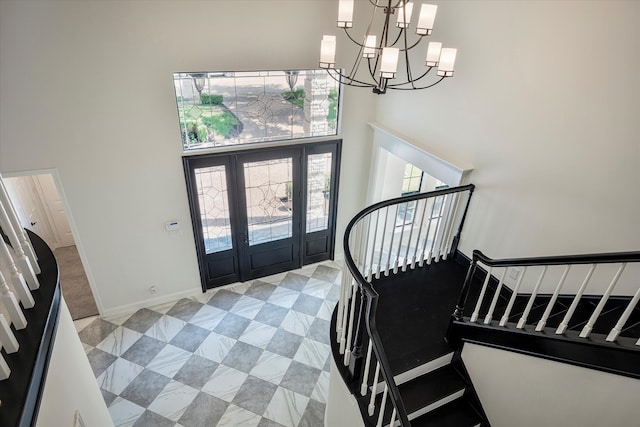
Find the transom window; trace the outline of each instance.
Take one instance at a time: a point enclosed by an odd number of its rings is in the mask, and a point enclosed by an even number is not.
[[[329,76],[326,70],[284,70],[277,71],[174,73],[174,83],[183,147],[185,151],[273,141],[337,135],[340,97],[339,84]]]

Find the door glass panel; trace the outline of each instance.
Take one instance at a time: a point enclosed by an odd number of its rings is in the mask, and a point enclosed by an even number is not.
[[[248,242],[250,246],[288,238],[292,237],[292,224],[293,220],[292,209],[292,158],[284,158],[265,161],[244,163],[244,173],[247,211],[248,235]]]
[[[307,169],[308,170],[307,179],[308,186],[307,193],[306,233],[324,230],[328,229],[328,223],[329,209],[332,157],[332,153],[323,153],[319,154],[313,154],[308,156]]]
[[[215,167],[200,168],[194,170],[198,196],[205,250],[207,254],[228,250],[232,248],[231,229],[225,166],[213,166]]]

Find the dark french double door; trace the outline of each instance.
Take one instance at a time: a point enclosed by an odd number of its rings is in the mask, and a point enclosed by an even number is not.
[[[240,282],[298,268],[306,264],[334,258],[335,224],[341,141],[336,141],[272,148],[247,150],[224,154],[189,156],[183,158],[193,226],[203,290],[235,282]]]

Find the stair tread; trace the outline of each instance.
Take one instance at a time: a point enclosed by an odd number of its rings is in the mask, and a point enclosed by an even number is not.
[[[461,398],[440,407],[411,421],[411,427],[471,427],[476,426],[482,423],[482,419],[465,398]]]
[[[400,385],[399,389],[405,405],[406,410],[410,414],[417,411],[450,395],[467,387],[467,383],[451,365],[447,365]]]

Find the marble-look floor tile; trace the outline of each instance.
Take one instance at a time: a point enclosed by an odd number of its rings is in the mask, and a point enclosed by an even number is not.
[[[312,399],[310,400],[299,424],[298,423],[298,427],[314,427],[323,426],[324,420],[325,404],[316,401]]]
[[[175,423],[172,421],[152,411],[146,410],[137,420],[133,427],[174,427]]]
[[[111,406],[111,405],[115,400],[118,396],[115,394],[105,390],[101,389],[100,389],[103,399],[104,400],[107,407]]]
[[[251,322],[251,320],[241,316],[235,314],[231,312],[226,314],[224,318],[220,322],[214,329],[215,332],[235,339],[239,338]]]
[[[178,318],[185,321],[189,321],[203,305],[202,303],[187,298],[183,298],[174,304],[172,308],[167,311],[166,315]]]
[[[250,297],[264,301],[268,299],[277,287],[275,285],[259,280],[255,280],[248,288],[244,295]]]
[[[269,343],[276,332],[278,328],[255,321],[252,321],[238,340],[264,349]]]
[[[308,332],[307,337],[316,341],[318,341],[324,344],[330,345],[330,322],[322,319],[316,318],[313,322]]]
[[[323,302],[317,314],[316,315],[317,318],[330,322],[336,303],[336,302],[328,300],[323,300]]]
[[[202,343],[199,348],[195,350],[195,354],[218,363],[222,362],[237,341],[232,338],[212,332],[207,337]]]
[[[185,321],[169,316],[163,316],[155,322],[144,334],[163,342],[170,342],[182,329],[187,324]]]
[[[120,356],[141,366],[146,366],[167,344],[163,342],[147,336],[143,335],[130,347]]]
[[[288,309],[290,309],[298,298],[299,292],[294,291],[289,289],[278,287],[272,294],[266,302]]]
[[[301,292],[304,294],[316,297],[322,299],[326,297],[331,290],[332,284],[321,280],[315,279],[310,279],[309,281]]]
[[[293,358],[302,342],[304,338],[302,336],[291,333],[281,329],[278,330],[266,348],[267,350],[288,358]]]
[[[284,357],[266,350],[260,356],[250,372],[251,375],[272,383],[278,385],[287,371],[292,361],[290,358]]]
[[[177,422],[199,393],[199,391],[193,388],[173,380],[171,380],[160,393],[156,399],[149,405],[148,409],[173,421]]]
[[[117,357],[109,353],[103,351],[99,349],[94,348],[86,354],[94,374],[97,377],[105,371],[117,358]]]
[[[216,425],[216,427],[257,427],[261,420],[260,416],[252,412],[246,410],[233,404],[230,404],[226,411]]]
[[[199,393],[184,413],[180,419],[180,423],[186,427],[194,427],[213,426],[218,425],[218,422],[228,408],[228,403],[206,393]]]
[[[278,386],[274,384],[252,376],[249,376],[238,391],[233,399],[232,403],[256,414],[262,414],[266,409]]]
[[[108,409],[109,412],[115,427],[129,427],[133,425],[142,414],[144,413],[145,409],[134,403],[122,398],[118,397]]]
[[[184,350],[169,344],[162,349],[149,363],[146,368],[171,378],[179,371],[186,362],[191,356],[193,354]]]
[[[91,316],[85,318],[74,320],[74,326],[76,330],[76,332],[79,332],[100,316]],[[114,323],[116,322],[112,322],[110,323]]]
[[[240,298],[242,295],[225,289],[220,289],[211,297],[207,304],[227,311],[231,309]]]
[[[218,366],[217,363],[194,354],[190,358],[175,375],[173,379],[197,389],[201,389],[202,387],[208,380]]]
[[[321,370],[295,361],[292,361],[286,373],[280,382],[280,386],[296,392],[306,396],[310,396],[314,389],[317,381],[321,373]]]
[[[209,335],[210,331],[195,325],[190,324],[186,324],[182,329],[169,343],[173,345],[181,348],[187,351],[192,352],[196,350],[206,338]]]
[[[315,270],[311,276],[316,279],[323,280],[332,283],[339,277],[340,273],[339,269],[329,267],[325,265],[318,265]]]
[[[262,418],[258,424],[258,426],[256,427],[283,427],[283,425],[274,421],[270,420],[267,418]]]
[[[311,398],[321,403],[326,404],[328,396],[329,388],[329,383],[330,373],[323,370],[320,374],[314,389],[311,394]]]
[[[139,310],[128,318],[122,325],[123,326],[141,333],[145,333],[152,325],[162,317],[162,314],[152,310],[144,308]]]
[[[87,325],[80,331],[78,335],[82,343],[88,344],[95,347],[117,328],[118,326],[112,323],[106,321],[100,318],[96,318],[91,323]]]
[[[133,330],[120,326],[95,347],[100,349],[116,356],[120,356],[134,344],[142,335],[142,334]]]
[[[307,314],[311,316],[315,316],[318,312],[322,304],[323,300],[319,298],[309,295],[301,293],[292,307],[293,310]]]
[[[276,328],[280,326],[283,320],[287,316],[288,310],[282,307],[268,303],[266,303],[256,315],[254,319],[256,321],[276,327]]]
[[[280,283],[280,286],[297,291],[301,291],[307,283],[309,279],[309,276],[299,274],[295,272],[288,272]]]
[[[264,301],[243,295],[236,303],[233,307],[233,313],[251,320],[255,317],[265,303]]]
[[[117,358],[97,379],[99,387],[112,393],[119,395],[133,380],[145,368],[121,358]]]
[[[226,366],[220,365],[202,388],[202,391],[227,402],[231,402],[242,385],[248,376],[248,374]]]
[[[145,369],[124,389],[120,396],[145,408],[148,407],[169,382],[171,379],[155,372]]]
[[[258,347],[238,341],[230,351],[221,363],[225,365],[244,372],[249,373],[264,350]]]
[[[296,334],[305,337],[314,319],[314,317],[292,310],[287,315],[281,324],[280,328],[288,332]]]
[[[208,330],[210,331],[214,329],[226,315],[227,312],[219,308],[208,305],[203,305],[194,315],[189,322],[190,323]]]
[[[309,401],[309,398],[282,387],[278,387],[270,403],[262,416],[277,422],[287,427],[297,427],[303,415]]]
[[[294,360],[314,367],[318,369],[323,369],[331,351],[330,346],[311,339],[304,338],[298,350],[293,358]]]

